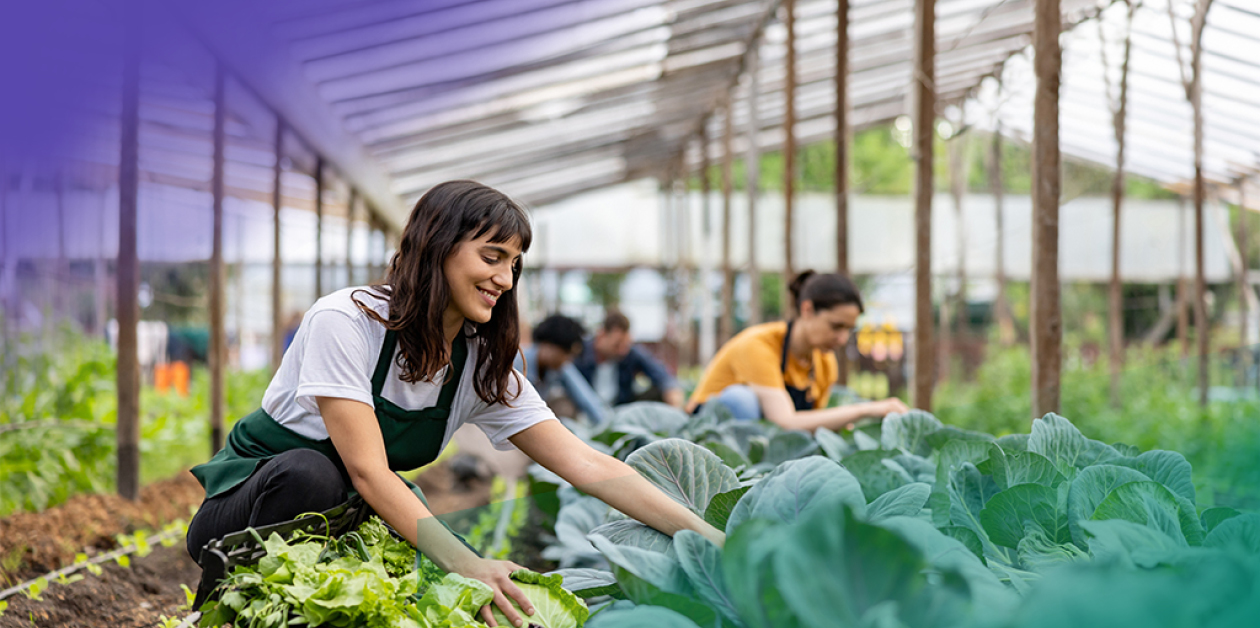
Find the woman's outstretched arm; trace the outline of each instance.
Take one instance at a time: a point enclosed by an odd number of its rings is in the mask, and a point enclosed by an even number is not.
[[[511,442],[534,460],[584,492],[595,497],[631,517],[671,537],[680,530],[693,530],[720,546],[725,542],[725,534],[706,522],[702,518],[675,501],[623,462],[593,449],[557,421],[549,420],[534,425],[510,437]]]
[[[494,590],[494,602],[514,625],[521,626],[524,622],[507,598],[515,600],[526,613],[532,615],[533,609],[528,598],[509,578],[510,572],[523,568],[509,561],[490,560],[479,557],[442,525],[397,475],[388,468],[384,442],[372,408],[361,402],[342,398],[316,397],[317,403],[332,441],[343,461],[355,489],[380,517],[443,570],[482,581]],[[483,618],[491,627],[496,625],[488,606],[482,609]]]
[[[883,400],[858,403],[835,407],[811,410],[796,410],[790,397],[785,389],[754,385],[750,385],[760,404],[763,416],[768,420],[786,429],[806,430],[811,432],[819,427],[826,427],[832,430],[839,430],[850,426],[864,418],[881,418],[891,413],[903,413],[909,410],[907,406],[894,396]]]

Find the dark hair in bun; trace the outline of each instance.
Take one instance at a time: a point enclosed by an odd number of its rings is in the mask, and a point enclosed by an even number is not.
[[[815,311],[827,310],[840,305],[851,304],[857,306],[859,312],[863,312],[864,308],[860,294],[855,284],[846,276],[834,273],[818,274],[811,270],[806,270],[797,275],[789,287],[795,309],[799,313],[802,301],[813,302]]]

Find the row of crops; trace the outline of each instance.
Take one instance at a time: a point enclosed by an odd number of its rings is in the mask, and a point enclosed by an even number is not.
[[[928,413],[910,412],[849,433],[784,431],[765,423],[739,422],[714,411],[691,417],[658,403],[626,406],[601,430],[571,425],[589,444],[623,459],[663,491],[729,534],[722,548],[687,530],[669,538],[611,509],[540,468],[531,469],[532,501],[550,518],[555,540],[542,553],[562,568],[547,576],[520,574],[522,585],[539,611],[529,621],[541,627],[774,628],[815,626],[926,627],[973,626],[1238,626],[1260,613],[1260,515],[1220,507],[1200,508],[1190,463],[1179,453],[1090,440],[1065,418],[1051,414],[1033,422],[1030,433],[998,436],[946,426]],[[490,600],[487,587],[453,574],[443,574],[374,522],[349,538],[266,539],[269,555],[253,567],[237,569],[217,599],[204,607],[203,625],[386,625],[424,628],[477,626],[476,609]]]
[[[0,378],[4,393],[0,398],[0,517],[15,511],[38,511],[61,503],[74,494],[112,492],[115,479],[116,369],[114,356],[105,342],[65,330],[48,339],[26,338],[6,346]],[[144,387],[141,399],[141,432],[142,482],[165,479],[206,459],[210,450],[208,375],[200,368],[194,374],[188,396]],[[270,377],[267,372],[230,372],[228,378],[228,417],[241,417],[257,406]]]

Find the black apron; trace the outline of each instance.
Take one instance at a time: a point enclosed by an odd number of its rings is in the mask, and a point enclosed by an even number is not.
[[[787,370],[789,351],[789,343],[794,321],[788,321],[781,354],[781,371],[784,377],[784,386],[792,400],[795,410],[800,411],[815,409],[814,401],[812,397],[812,386],[805,388],[797,388],[787,384]],[[812,381],[813,371],[813,361],[811,356],[810,378]]]
[[[440,453],[451,409],[468,355],[467,341],[460,334],[453,343],[448,381],[443,384],[436,405],[422,410],[405,410],[381,396],[397,344],[396,332],[387,330],[372,378],[372,392],[374,411],[384,441],[389,469],[396,471],[416,469],[434,461]],[[352,486],[343,463],[330,438],[316,440],[305,437],[280,424],[260,408],[237,422],[229,434],[226,445],[206,463],[192,468],[191,472],[206,489],[206,497],[211,498],[231,490],[242,484],[267,461],[288,450],[303,448],[321,452],[335,464],[351,491]],[[425,502],[419,487],[404,479],[410,489]]]

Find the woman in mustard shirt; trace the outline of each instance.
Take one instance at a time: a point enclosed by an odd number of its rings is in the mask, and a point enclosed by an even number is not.
[[[840,274],[822,274],[806,271],[796,277],[790,287],[798,317],[790,321],[765,323],[745,329],[722,347],[709,365],[689,402],[688,409],[693,412],[708,401],[722,403],[739,419],[765,418],[787,429],[813,430],[821,426],[837,431],[867,417],[881,418],[890,413],[907,411],[906,405],[896,397],[826,409],[830,388],[838,380],[838,365],[834,352],[845,345],[863,309],[860,293],[850,279]]]

